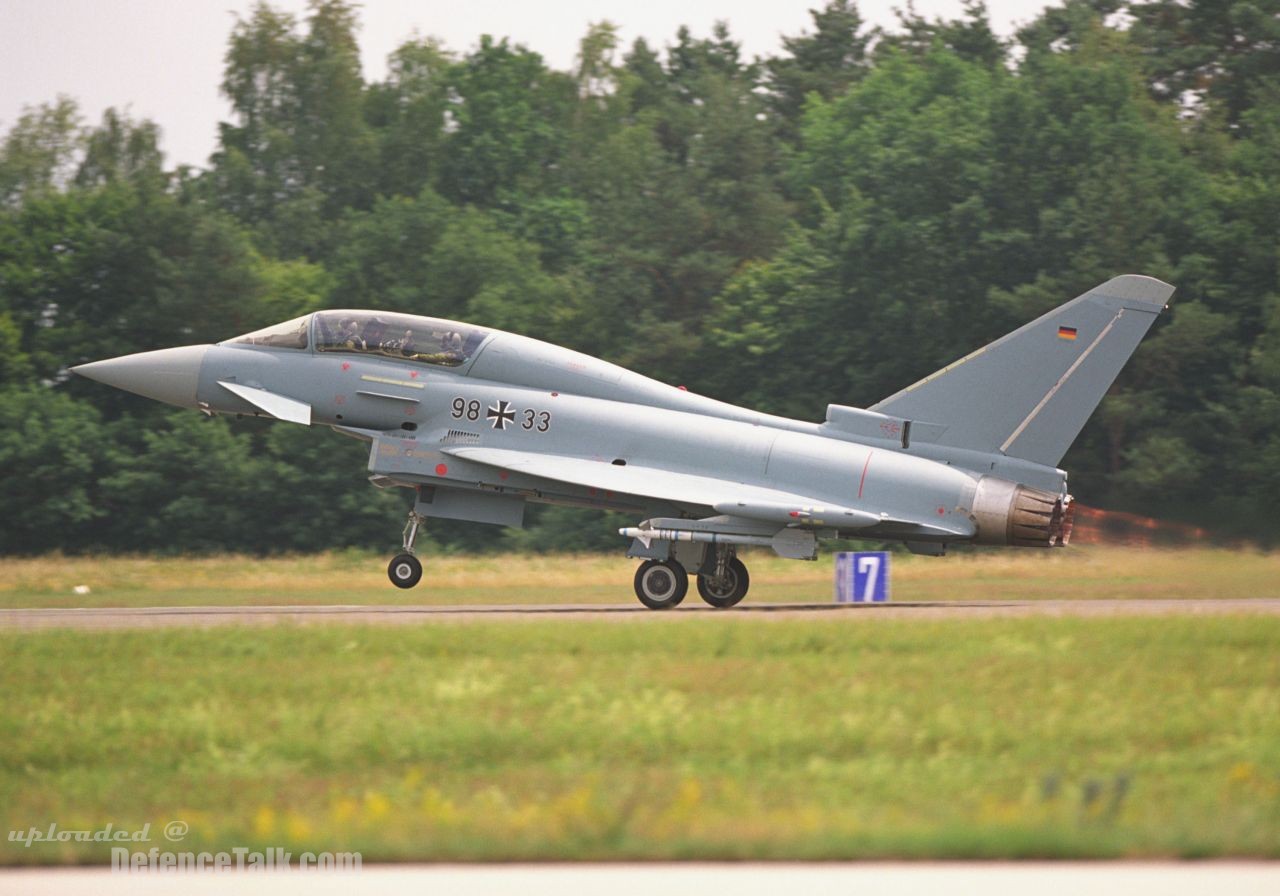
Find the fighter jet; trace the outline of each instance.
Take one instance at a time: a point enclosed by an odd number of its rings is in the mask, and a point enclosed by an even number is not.
[[[642,560],[634,577],[635,594],[651,610],[673,608],[685,598],[691,574],[702,600],[717,608],[733,607],[748,593],[749,575],[737,549],[762,545],[787,558],[815,560],[820,542],[838,537],[902,543],[918,554],[943,555],[948,545],[969,543],[1048,548],[1069,543],[1074,506],[1060,460],[1173,293],[1173,287],[1149,277],[1125,274],[1109,281],[866,409],[831,403],[821,424],[772,416],[694,394],[567,348],[482,326],[406,314],[363,310],[325,310],[215,344],[162,349],[80,365],[73,372],[118,388],[206,414],[254,415],[309,426],[318,424],[369,443],[369,478],[375,486],[411,489],[414,495],[399,554],[388,564],[391,583],[409,589],[423,577],[414,541],[424,519],[467,520],[518,528],[531,501],[632,513],[638,524],[618,531],[629,540],[628,556]]]

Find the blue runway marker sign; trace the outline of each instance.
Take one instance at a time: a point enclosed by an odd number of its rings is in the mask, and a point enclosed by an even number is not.
[[[890,556],[888,552],[842,552],[836,554],[835,567],[835,601],[839,603],[856,602],[888,602],[889,595]]]

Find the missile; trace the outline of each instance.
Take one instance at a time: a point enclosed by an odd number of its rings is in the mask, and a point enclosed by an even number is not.
[[[798,525],[818,527],[829,526],[845,529],[867,528],[884,522],[888,514],[874,514],[847,507],[833,505],[819,506],[751,501],[718,502],[713,506],[718,513],[794,526]]]

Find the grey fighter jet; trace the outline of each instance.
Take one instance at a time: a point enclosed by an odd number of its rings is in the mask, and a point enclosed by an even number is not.
[[[639,600],[652,610],[674,607],[684,599],[692,573],[700,596],[714,607],[732,607],[746,595],[750,578],[736,550],[745,545],[769,547],[784,558],[815,559],[820,540],[838,537],[903,542],[915,553],[942,555],[948,544],[973,543],[1047,548],[1067,545],[1074,515],[1065,472],[1056,466],[1172,294],[1173,287],[1147,276],[1116,277],[867,409],[831,404],[821,424],[767,415],[684,391],[580,353],[522,336],[458,322],[378,311],[322,311],[216,344],[163,349],[80,365],[74,372],[133,393],[209,414],[257,415],[304,425],[323,425],[370,443],[369,472],[374,486],[411,488],[416,498],[403,535],[403,551],[389,563],[389,578],[399,588],[413,587],[423,575],[413,542],[425,517],[520,527],[529,501],[633,513],[638,524],[619,531],[630,541],[628,556],[642,559],[633,583]]]

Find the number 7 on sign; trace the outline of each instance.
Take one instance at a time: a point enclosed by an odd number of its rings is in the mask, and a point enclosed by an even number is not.
[[[873,554],[864,554],[857,557],[857,579],[861,581],[863,587],[860,601],[877,601],[877,587],[879,583],[881,564],[881,558]]]
[[[836,602],[884,602],[889,599],[890,555],[886,552],[841,552],[836,555],[835,594]]]
[[[889,598],[890,555],[886,552],[856,552],[847,556],[852,561],[848,567],[851,573],[848,591],[849,598],[856,602],[886,602]]]

